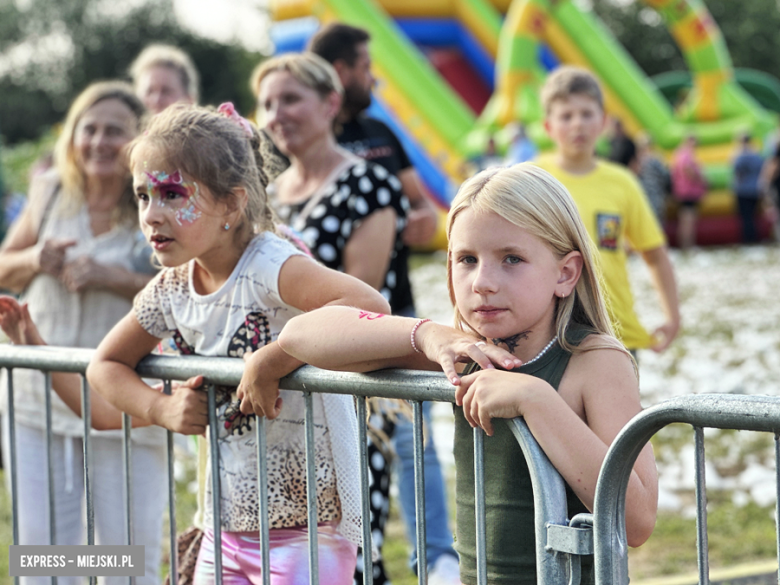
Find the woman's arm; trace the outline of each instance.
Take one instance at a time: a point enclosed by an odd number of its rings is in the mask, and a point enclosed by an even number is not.
[[[346,307],[325,307],[296,317],[288,322],[279,337],[279,343],[286,352],[305,362],[324,369],[363,372],[386,368],[402,368],[436,370],[441,368],[453,384],[459,384],[455,363],[475,360],[484,368],[492,368],[494,364],[506,368],[518,367],[522,362],[503,349],[489,344],[477,346],[478,338],[445,326],[430,322],[421,323],[415,331],[415,342],[421,353],[415,352],[411,344],[412,330],[419,320]]]
[[[194,378],[171,395],[162,394],[145,384],[134,370],[138,362],[153,350],[160,340],[145,331],[138,322],[132,310],[107,335],[97,349],[87,371],[87,376],[91,386],[119,410],[182,434],[203,434],[207,425],[207,393],[194,389],[203,382],[200,376]]]
[[[21,292],[38,273],[45,272],[57,277],[61,272],[67,249],[75,244],[76,240],[54,239],[38,242],[40,224],[47,209],[51,204],[59,185],[59,179],[56,174],[45,173],[34,178],[30,186],[27,206],[11,228],[0,246],[0,287],[15,292]]]
[[[425,195],[419,175],[414,167],[410,166],[398,172],[397,177],[401,183],[403,192],[408,198],[411,208],[407,217],[408,221],[403,233],[404,242],[410,246],[423,245],[428,244],[435,235],[438,221],[438,215],[436,207]]]
[[[20,305],[14,298],[6,296],[0,296],[0,326],[13,343],[19,345],[47,345],[39,333],[29,314],[27,304]],[[62,400],[76,415],[82,417],[81,402],[81,380],[77,374],[58,372],[52,372],[52,387]],[[90,401],[91,427],[97,430],[122,429],[122,419],[121,412],[108,403],[97,393],[90,391]],[[150,425],[146,421],[133,416],[132,421],[133,428]]]
[[[774,157],[766,159],[763,163],[759,178],[759,186],[764,196],[766,196],[770,194],[772,180],[774,179],[778,168],[778,159]]]
[[[116,265],[101,264],[87,256],[82,256],[71,262],[66,264],[62,270],[61,279],[66,288],[72,292],[78,292],[90,288],[103,288],[130,300],[151,280],[152,275],[133,272]]]
[[[368,284],[378,291],[383,287],[390,260],[390,256],[396,239],[396,212],[390,207],[386,207],[372,213],[362,221],[360,225],[354,230],[344,249],[343,257],[344,265],[344,272],[353,276]]]
[[[464,406],[464,413],[471,424],[492,432],[491,418],[509,418],[523,416],[538,443],[553,464],[586,507],[592,511],[597,479],[606,453],[613,440],[630,419],[641,411],[637,381],[630,358],[620,350],[598,349],[573,355],[557,393],[547,382],[527,375],[494,371],[483,371],[464,377],[455,399]],[[626,519],[629,546],[639,546],[648,539],[654,528],[657,508],[657,472],[651,446],[648,444],[639,455],[629,481],[627,496]],[[587,346],[598,338],[586,340],[583,346]]]
[[[37,229],[34,225],[33,213],[29,204],[14,224],[0,246],[0,287],[17,293],[22,291],[37,274],[44,272],[58,277],[62,269],[67,249],[76,244],[75,240],[55,239],[50,239],[38,245],[38,238]]]

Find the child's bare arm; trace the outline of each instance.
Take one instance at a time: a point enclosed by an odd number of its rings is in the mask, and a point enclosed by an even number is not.
[[[595,350],[573,356],[557,393],[546,381],[527,375],[497,371],[482,371],[464,378],[455,398],[463,405],[466,418],[474,426],[480,426],[492,434],[491,418],[511,418],[523,416],[534,436],[553,464],[588,509],[592,510],[598,474],[609,446],[626,423],[641,410],[637,381],[630,358],[624,353],[616,350]],[[647,445],[640,455],[629,482],[626,515],[629,546],[639,546],[648,538],[654,528],[657,505],[657,473],[651,447]]]
[[[13,344],[20,345],[46,345],[45,344],[30,316],[27,304],[20,304],[14,297],[3,295],[0,298],[0,327]]]
[[[291,319],[282,331],[279,341],[285,351],[301,360],[321,368],[336,370],[363,372],[386,368],[403,368],[427,370],[436,370],[441,368],[455,386],[459,383],[456,364],[473,360],[485,368],[499,367],[510,368],[519,366],[522,362],[501,348],[490,344],[479,344],[479,338],[433,322],[421,323],[414,332],[416,345],[420,352],[415,352],[411,344],[412,331],[419,320],[382,314],[345,307],[325,307]]]
[[[681,322],[679,307],[679,301],[674,271],[666,247],[663,246],[649,250],[643,251],[642,256],[650,271],[651,277],[658,294],[666,319],[664,323],[653,332],[657,342],[650,348],[657,352],[663,351],[668,347],[678,334]]]
[[[364,308],[369,311],[389,312],[387,301],[373,288],[356,278],[328,269],[306,257],[296,255],[285,262],[279,274],[279,291],[284,302],[305,312],[329,305],[344,305]],[[279,380],[305,363],[284,351],[278,343],[274,342],[246,356],[245,371],[238,389],[238,396],[241,400],[241,410],[246,414],[251,412],[272,419],[278,416],[281,406],[278,384]]]
[[[15,345],[46,345],[30,316],[27,304],[19,304],[14,298],[6,296],[0,296],[0,326]],[[77,374],[58,372],[52,372],[52,388],[69,408],[78,416],[82,416],[81,391],[81,380]],[[118,429],[122,427],[122,418],[121,413],[98,394],[90,391],[90,401],[91,427],[98,430]],[[132,421],[132,427],[149,426],[148,422],[133,416]]]
[[[581,365],[571,373],[585,381],[582,392],[582,400],[588,427],[605,445],[604,453],[593,459],[599,471],[608,448],[625,425],[642,410],[639,395],[638,381],[633,363],[626,354],[613,350],[598,350],[581,354]],[[648,442],[638,457],[629,481],[626,497],[626,526],[629,546],[639,546],[649,538],[655,525],[658,499],[658,476],[652,447]],[[592,500],[586,504],[592,509]]]
[[[202,384],[202,377],[193,378],[171,395],[165,395],[145,384],[134,370],[138,362],[152,351],[159,341],[142,328],[131,310],[108,334],[98,348],[87,370],[87,375],[90,385],[115,407],[122,411],[173,431],[185,434],[203,434],[207,425],[207,398],[205,393],[194,389]]]

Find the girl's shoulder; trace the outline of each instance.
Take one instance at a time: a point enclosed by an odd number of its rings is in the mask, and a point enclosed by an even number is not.
[[[584,389],[589,387],[597,389],[618,380],[623,380],[627,384],[638,386],[638,373],[634,359],[628,350],[614,336],[590,332],[581,341],[572,355],[565,376],[569,382],[573,381]]]
[[[592,330],[583,330],[578,346],[583,352],[588,352],[596,350],[616,350],[627,355],[630,355],[621,342],[613,336],[596,332]]]
[[[279,300],[279,281],[282,268],[289,259],[295,256],[311,257],[303,249],[297,246],[288,239],[274,233],[266,231],[257,235],[249,244],[235,272],[235,277],[240,286],[249,286],[254,294],[259,294],[264,303],[268,301],[265,297],[269,295],[273,298]]]
[[[597,332],[590,331],[583,335],[577,346],[577,349],[572,356],[572,360],[578,359],[590,363],[594,362],[598,363],[601,362],[634,364],[633,356],[618,339],[611,335],[602,334]]]
[[[139,304],[147,302],[155,302],[164,297],[176,296],[180,296],[187,293],[189,289],[189,264],[186,263],[179,266],[173,267],[164,267],[155,275],[137,295],[134,301],[134,305],[138,306]]]
[[[300,249],[290,237],[283,234],[279,234],[269,231],[265,231],[255,236],[247,247],[243,256],[244,260],[251,263],[255,262],[272,263],[272,264],[283,263],[288,258],[292,256],[301,254],[306,255],[304,250]]]

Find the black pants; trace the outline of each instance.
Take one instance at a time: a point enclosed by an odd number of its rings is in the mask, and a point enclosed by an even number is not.
[[[738,209],[742,226],[742,241],[746,243],[754,243],[759,241],[759,237],[756,219],[756,210],[760,199],[752,197],[737,197]]]
[[[373,584],[378,585],[389,585],[390,582],[386,574],[384,565],[381,555],[381,546],[384,539],[385,528],[389,513],[389,498],[392,458],[388,450],[390,445],[379,447],[370,436],[368,442],[368,466],[370,477],[370,522],[374,545],[380,549],[380,558],[373,563]],[[358,548],[358,567],[355,573],[353,585],[363,585],[363,549]],[[388,438],[392,438],[395,426],[392,420],[383,414],[381,417],[382,431]],[[378,417],[372,417],[375,421]]]

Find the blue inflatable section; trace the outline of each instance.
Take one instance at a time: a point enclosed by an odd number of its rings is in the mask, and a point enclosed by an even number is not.
[[[560,65],[560,61],[549,47],[549,46],[540,42],[538,54],[538,58],[543,67],[548,71],[550,71],[556,68]]]
[[[319,27],[319,21],[312,17],[306,17],[276,23],[271,27],[270,34],[271,39],[275,47],[275,54],[281,54],[291,52],[300,52],[304,50],[309,38],[314,34]]]
[[[449,208],[449,203],[457,190],[457,186],[439,169],[432,163],[426,154],[398,123],[386,107],[376,97],[368,109],[367,114],[384,122],[399,139],[413,165],[428,191],[444,209]]]
[[[418,45],[434,47],[457,47],[472,67],[491,90],[494,88],[494,64],[491,56],[470,32],[457,21],[450,19],[400,18],[395,22],[408,38]]]

